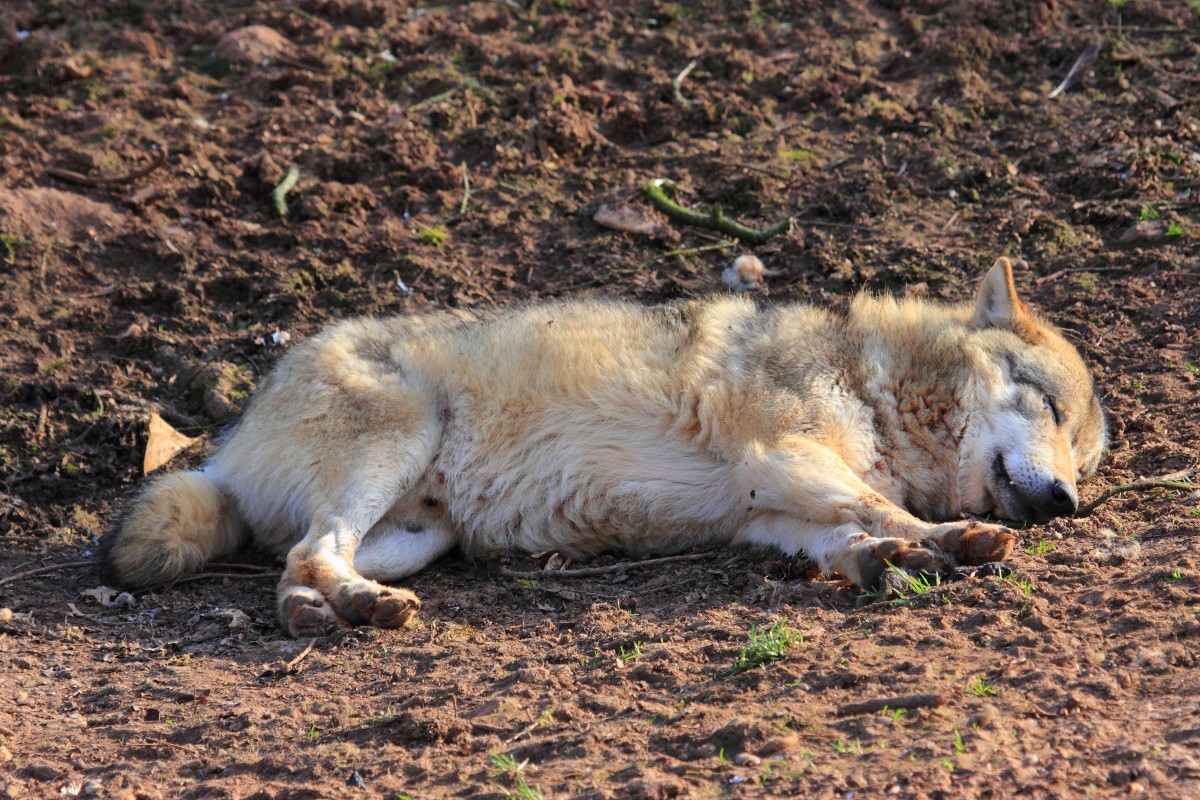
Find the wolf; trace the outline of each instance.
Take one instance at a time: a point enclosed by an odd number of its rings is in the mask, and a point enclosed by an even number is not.
[[[1077,349],[1016,295],[1012,262],[1001,257],[983,278],[973,304],[859,295],[841,315],[800,303],[765,307],[729,294],[652,308],[616,301],[545,302],[487,315],[446,312],[342,321],[285,354],[203,468],[156,477],[133,499],[122,523],[106,541],[107,563],[122,586],[165,585],[247,544],[287,556],[276,604],[283,628],[294,637],[320,635],[348,625],[403,626],[421,605],[412,591],[389,584],[413,574],[457,546],[468,555],[554,550],[577,560],[608,551],[647,556],[730,543],[752,543],[808,555],[825,573],[839,573],[861,588],[874,586],[888,567],[927,572],[1000,560],[1010,554],[1016,534],[994,519],[1033,524],[1076,512],[1078,481],[1094,473],[1107,445],[1107,427],[1093,381]]]

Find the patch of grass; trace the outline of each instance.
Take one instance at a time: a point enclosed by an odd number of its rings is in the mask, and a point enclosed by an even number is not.
[[[1027,577],[1019,576],[1013,574],[1004,579],[1019,588],[1025,597],[1030,597],[1035,589],[1032,579]]]
[[[1139,216],[1139,220],[1146,221],[1155,220],[1159,218],[1159,212],[1151,206],[1144,204],[1140,206]]]
[[[936,574],[931,577],[924,575],[913,575],[889,563],[888,570],[901,579],[904,583],[908,593],[900,590],[895,590],[896,597],[889,602],[893,606],[902,606],[941,587],[941,576]]]
[[[60,357],[49,362],[41,368],[42,373],[48,375],[68,363],[69,358],[65,357]]]
[[[1183,366],[1186,371],[1190,374],[1194,376],[1200,375],[1200,366],[1190,362],[1185,362]]]
[[[793,148],[789,149],[782,149],[778,151],[779,157],[786,161],[805,163],[811,161],[814,156],[814,152],[806,148]]]
[[[445,230],[438,226],[428,226],[420,229],[418,233],[418,238],[422,243],[440,248],[444,245],[449,235]]]
[[[626,665],[638,659],[642,654],[640,641],[635,641],[628,651],[624,646],[619,647],[617,658],[620,665]]]
[[[831,742],[831,746],[838,752],[844,755],[849,755],[858,756],[863,754],[863,748],[861,742],[856,739],[846,742],[841,739]]]
[[[1183,227],[1177,222],[1171,220],[1168,225],[1165,236],[1169,238],[1175,238],[1183,236],[1184,231]]]
[[[893,723],[899,722],[902,717],[907,713],[905,709],[889,709],[886,705],[881,712],[885,717],[889,717]]]
[[[16,246],[22,242],[20,238],[12,234],[4,233],[0,233],[0,245],[4,250],[4,259],[5,263],[11,264],[15,262]]]
[[[516,798],[520,800],[543,800],[544,796],[543,792],[539,789],[529,786],[524,773],[528,769],[532,770],[528,759],[519,762],[510,754],[503,754],[491,753],[489,760],[490,768],[489,773],[492,778],[505,778],[515,784],[513,790],[498,786],[494,787],[506,798]]]
[[[954,742],[953,744],[955,755],[962,755],[965,751],[965,743],[958,729],[954,729]]]
[[[1165,582],[1171,585],[1177,584],[1182,580],[1183,576],[1181,569],[1177,567],[1172,570],[1170,575],[1164,578]]]
[[[967,691],[979,697],[986,697],[997,696],[999,692],[998,688],[992,683],[985,681],[981,676],[977,676],[967,684]]]
[[[1026,554],[1032,556],[1044,556],[1057,550],[1057,545],[1054,541],[1046,539],[1047,540],[1041,540],[1035,544],[1025,549]]]
[[[532,590],[536,590],[540,588],[540,584],[535,580],[523,578],[514,578],[516,583],[524,588]]]
[[[733,666],[732,674],[736,674],[765,664],[783,657],[789,647],[794,644],[803,643],[803,636],[790,630],[783,621],[779,621],[763,631],[756,626],[752,627],[748,635],[749,643],[741,651]]]

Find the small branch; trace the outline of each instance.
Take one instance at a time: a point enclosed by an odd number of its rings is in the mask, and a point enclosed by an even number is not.
[[[461,165],[461,169],[463,178],[463,189],[461,201],[457,212],[444,220],[445,225],[454,224],[464,219],[466,215],[471,194],[471,186],[467,162],[463,161]]]
[[[1062,82],[1053,90],[1049,93],[1048,98],[1053,99],[1069,89],[1075,82],[1079,74],[1085,70],[1095,59],[1099,52],[1104,40],[1098,38],[1088,45],[1078,57]]]
[[[643,194],[650,203],[674,220],[687,224],[709,228],[734,237],[751,244],[762,245],[777,235],[790,232],[794,221],[788,218],[765,230],[758,230],[744,225],[725,216],[720,208],[714,208],[707,213],[699,212],[682,207],[668,197],[662,188],[669,182],[662,179],[651,179],[643,186]]]
[[[87,567],[98,567],[100,562],[93,560],[83,561],[69,562],[32,569],[0,579],[0,586],[15,582],[26,578],[61,570],[82,568]]]
[[[648,559],[640,561],[624,562],[604,567],[597,567],[561,570],[519,571],[504,567],[500,567],[501,574],[507,577],[526,579],[536,579],[552,577],[557,578],[569,578],[592,577],[618,573],[631,568],[647,566],[670,562],[687,561],[696,560],[710,556],[712,552],[687,554]]]
[[[1182,491],[1194,491],[1197,487],[1192,481],[1195,468],[1189,468],[1179,472],[1157,478],[1145,479],[1113,487],[1103,492],[1098,498],[1079,509],[1076,513],[1075,517],[1084,517],[1089,516],[1102,504],[1112,497],[1129,492],[1146,491],[1158,489],[1164,489]]]
[[[285,668],[285,672],[290,673],[294,671],[301,661],[311,654],[318,639],[313,637],[302,652],[286,664]]]
[[[693,59],[685,68],[672,79],[673,96],[676,103],[685,108],[690,105],[690,101],[683,97],[681,90],[681,86],[683,82],[698,65],[698,60]]]
[[[227,579],[277,579],[282,576],[282,572],[238,573],[210,572],[203,572],[177,579],[166,585],[171,586],[194,581],[218,578]]]
[[[461,87],[456,87],[425,99],[409,107],[409,112],[414,112],[422,110],[427,107],[438,104],[451,98]]]
[[[287,205],[285,199],[286,194],[292,190],[298,183],[300,176],[300,172],[296,167],[291,166],[282,181],[273,189],[270,196],[273,206],[278,216],[282,218],[286,218],[288,211]]]
[[[141,168],[123,175],[107,177],[92,177],[70,170],[54,167],[46,167],[43,171],[48,175],[64,181],[81,185],[96,187],[114,186],[134,181],[148,175],[160,167],[165,161],[167,154],[165,146],[155,145],[157,151],[151,163]]]
[[[887,709],[937,708],[943,706],[946,701],[943,696],[935,694],[918,694],[871,700],[855,703],[844,704],[836,709],[835,716],[847,716],[874,713]]]

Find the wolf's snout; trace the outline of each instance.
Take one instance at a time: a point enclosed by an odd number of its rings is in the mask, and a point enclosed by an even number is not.
[[[1042,491],[1025,495],[1023,499],[1030,507],[1034,522],[1041,523],[1056,517],[1073,515],[1078,507],[1078,500],[1074,491],[1062,481],[1055,479]]]

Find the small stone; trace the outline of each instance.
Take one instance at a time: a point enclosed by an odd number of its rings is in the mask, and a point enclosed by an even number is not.
[[[98,796],[103,790],[103,784],[96,780],[88,780],[83,783],[81,791],[84,796]]]
[[[290,50],[291,44],[288,39],[274,29],[261,25],[253,25],[229,31],[219,40],[214,50],[214,55],[223,60],[251,63],[259,63],[266,59],[272,59],[284,54]]]
[[[761,762],[761,758],[755,755],[748,753],[738,753],[734,759],[734,763],[739,766],[758,766]]]
[[[969,720],[969,724],[973,726],[977,725],[982,728],[989,728],[995,725],[1000,719],[1000,711],[995,705],[985,702]]]
[[[0,608],[0,623],[8,623],[12,621],[13,617],[13,612],[11,608],[5,607]]]
[[[7,763],[13,759],[13,753],[5,746],[0,743],[0,764]]]
[[[59,776],[59,772],[50,766],[43,764],[31,764],[24,769],[24,774],[38,781],[46,782],[54,780]]]
[[[24,691],[17,691],[14,698],[17,705],[25,707],[31,705],[31,702],[28,693]]]

